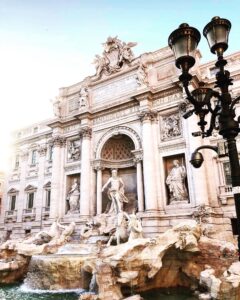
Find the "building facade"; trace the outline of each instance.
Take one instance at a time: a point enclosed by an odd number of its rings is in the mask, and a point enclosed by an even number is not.
[[[59,218],[66,223],[75,221],[79,230],[92,216],[109,212],[109,192],[101,190],[111,175],[111,170],[116,169],[124,185],[124,194],[128,200],[124,204],[123,209],[129,213],[136,212],[141,219],[145,235],[150,236],[163,231],[184,220],[203,216],[208,224],[212,225],[214,235],[231,235],[231,220],[236,216],[232,192],[228,157],[220,158],[213,152],[204,149],[205,162],[200,169],[194,169],[189,162],[192,153],[198,146],[206,144],[216,145],[222,138],[216,133],[210,138],[193,137],[192,132],[199,131],[196,114],[187,119],[181,118],[187,106],[184,93],[178,79],[179,74],[176,68],[171,50],[167,47],[151,53],[146,53],[134,58],[132,49],[137,43],[125,43],[116,38],[109,37],[104,45],[103,53],[95,58],[96,74],[88,77],[76,84],[61,89],[53,105],[55,118],[16,132],[15,151],[12,158],[12,167],[8,175],[6,192],[4,193],[0,227],[6,234],[13,233],[17,235],[38,231],[50,225],[54,219]],[[197,62],[193,72],[192,89],[197,87],[202,80],[210,87],[214,86],[216,69],[213,62],[200,65],[200,53],[197,53]],[[232,91],[233,95],[238,95],[240,91],[240,52],[228,56],[228,68],[234,80]]]

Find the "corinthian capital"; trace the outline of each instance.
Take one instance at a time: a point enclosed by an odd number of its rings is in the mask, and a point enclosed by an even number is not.
[[[157,119],[157,111],[151,110],[145,110],[140,112],[139,111],[138,116],[142,122],[147,121],[156,121]]]
[[[133,160],[135,164],[136,164],[142,161],[143,159],[143,154],[142,149],[138,149],[140,150],[134,150],[130,152],[132,152],[134,156]]]
[[[92,129],[88,126],[81,128],[79,132],[80,137],[85,138],[91,138],[92,134]]]
[[[55,147],[64,147],[66,145],[66,141],[65,137],[59,136],[60,135],[56,136],[55,136],[51,138],[53,139],[49,140],[49,144],[54,146]]]

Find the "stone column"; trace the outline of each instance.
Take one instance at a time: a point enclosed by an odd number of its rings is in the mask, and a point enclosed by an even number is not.
[[[142,126],[143,160],[143,170],[144,176],[145,198],[145,211],[154,211],[158,210],[157,190],[157,186],[155,168],[155,160],[153,142],[154,137],[152,127],[152,121],[155,117],[155,113],[149,110],[140,112],[139,116],[142,122]]]
[[[137,189],[138,207],[138,212],[143,212],[144,210],[144,200],[143,185],[142,166],[142,158],[143,160],[142,150],[135,150],[131,152],[134,154],[134,160],[136,168],[137,182]]]
[[[45,205],[44,198],[45,194],[43,192],[44,179],[45,163],[47,149],[46,145],[40,145],[38,149],[39,158],[38,163],[38,188],[36,194],[36,198],[34,206],[36,209],[36,221],[37,221],[41,220],[42,214],[42,207],[46,206]]]
[[[156,184],[157,194],[158,208],[162,213],[164,210],[164,198],[163,191],[161,185],[162,177],[161,179],[160,170],[160,163],[159,146],[158,148],[159,142],[159,133],[160,129],[157,116],[157,111],[154,116],[152,121],[153,137],[153,152],[155,160],[155,172]]]
[[[90,211],[91,205],[90,206],[91,196],[91,160],[91,135],[92,131],[90,127],[88,126],[84,126],[80,131],[80,135],[82,138],[82,142],[81,163],[81,170],[80,191],[80,216],[86,216],[86,217],[90,215]]]
[[[62,163],[63,165],[62,149],[65,145],[65,138],[64,138],[60,136],[55,136],[50,142],[53,146],[52,167],[52,174],[51,191],[51,195],[50,214],[50,218],[54,218],[59,217],[59,211],[60,201],[62,189],[63,182],[61,181],[63,180],[62,175]]]
[[[97,172],[97,215],[102,213],[102,172],[103,168],[99,166],[95,168]]]

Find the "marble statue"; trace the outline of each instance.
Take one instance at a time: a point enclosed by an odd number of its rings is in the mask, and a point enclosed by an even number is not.
[[[166,183],[168,186],[170,194],[170,202],[175,201],[183,201],[188,199],[188,195],[187,190],[185,183],[186,174],[186,170],[184,166],[180,166],[180,164],[178,160],[173,160],[173,167],[169,173],[166,179]]]
[[[87,87],[83,87],[80,89],[79,96],[79,106],[80,110],[82,108],[87,108],[89,106],[88,97],[89,96],[88,93],[88,89]]]
[[[107,187],[109,187],[107,192],[109,199],[111,202],[111,206],[108,212],[106,212],[110,214],[113,212],[116,214],[123,211],[123,202],[128,203],[128,199],[127,198],[124,194],[124,185],[123,181],[117,174],[117,170],[115,169],[113,170],[112,171],[112,177],[110,177],[106,183],[102,188],[102,192],[104,192]]]
[[[79,212],[79,208],[80,192],[79,187],[78,180],[75,178],[70,190],[69,191],[67,196],[67,200],[69,203],[69,209],[68,214],[77,213]]]
[[[55,100],[53,100],[53,111],[55,116],[59,118],[61,117],[61,108],[62,110],[61,106],[61,102],[59,98],[60,97],[55,97]]]
[[[148,83],[147,76],[145,69],[143,67],[139,67],[137,71],[136,78],[137,84],[140,86],[147,86]]]
[[[118,213],[116,217],[115,224],[116,228],[112,235],[111,235],[109,240],[107,244],[107,246],[110,246],[113,240],[116,240],[117,245],[118,245],[122,242],[126,242],[127,241],[129,237],[128,228],[128,223],[129,217],[127,213],[122,211]]]
[[[129,236],[128,241],[139,238],[143,238],[143,229],[141,223],[141,222],[137,217],[135,213],[129,215],[128,225],[128,229],[130,233]]]
[[[108,61],[104,58],[106,57],[102,57],[99,55],[95,55],[95,60],[94,58],[93,64],[95,64],[96,71],[96,75],[98,78],[102,72],[103,71],[107,69]]]
[[[26,244],[30,244],[41,245],[45,243],[47,243],[54,239],[58,239],[60,236],[61,232],[59,228],[59,221],[57,218],[52,224],[49,230],[44,230],[39,232],[35,235],[32,237],[30,237],[28,238],[21,243]]]

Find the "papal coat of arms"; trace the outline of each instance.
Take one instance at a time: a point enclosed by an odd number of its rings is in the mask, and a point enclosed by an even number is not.
[[[118,36],[114,37],[108,37],[106,42],[104,44],[103,42],[104,49],[103,54],[102,56],[98,55],[95,56],[94,65],[95,63],[96,71],[96,76],[99,77],[102,73],[106,75],[110,75],[116,72],[121,69],[121,67],[125,64],[130,64],[134,57],[133,53],[131,48],[137,45],[137,43],[127,43],[123,42],[116,37]]]

